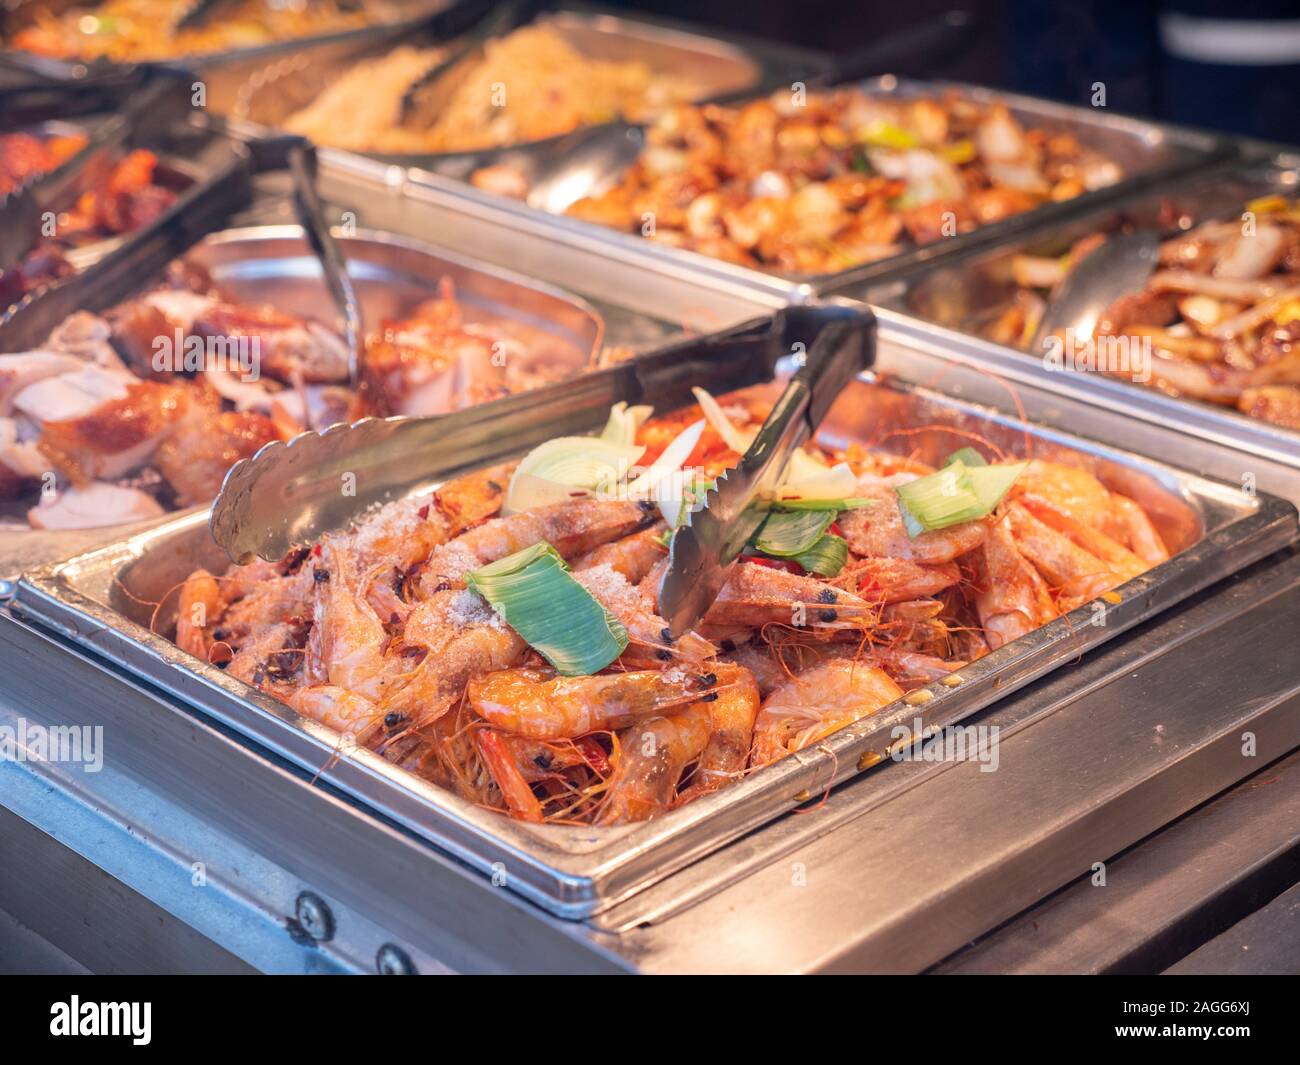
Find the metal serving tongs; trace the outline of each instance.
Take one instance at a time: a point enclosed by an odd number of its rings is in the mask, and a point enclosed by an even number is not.
[[[490,39],[502,36],[533,18],[544,4],[544,0],[513,0],[493,8],[459,41],[451,54],[441,62],[435,63],[408,86],[399,103],[398,125],[408,125],[418,115],[436,115],[441,112],[460,83],[466,70],[481,56],[485,43]]]
[[[809,351],[809,369],[822,365],[824,352],[845,348],[857,370],[867,364],[874,349],[875,323],[869,309],[843,304],[806,304],[783,309],[772,316],[702,338],[694,338],[577,378],[441,416],[417,418],[373,418],[303,434],[286,443],[275,441],[230,469],[211,511],[210,526],[213,537],[233,561],[277,560],[294,548],[314,544],[323,534],[344,528],[371,506],[411,494],[457,473],[503,461],[556,436],[589,432],[603,424],[614,402],[649,403],[664,411],[694,402],[693,385],[721,394],[770,380],[800,343]],[[824,376],[799,416],[817,421],[830,399],[829,375]],[[844,366],[837,360],[832,370],[838,375]]]
[[[614,121],[542,142],[533,148],[514,149],[525,155],[530,185],[526,203],[533,207],[561,215],[579,197],[602,194],[608,184],[618,180],[637,160],[645,144],[645,125],[623,121]],[[966,12],[951,11],[919,25],[887,35],[858,50],[835,57],[828,67],[809,74],[804,82],[809,89],[820,90],[900,67],[940,67],[970,43],[976,24]],[[751,87],[716,98],[712,102],[725,105],[753,100],[755,93]],[[574,182],[574,175],[609,175],[606,183]]]
[[[189,110],[188,95],[178,90],[178,84],[172,76],[161,75],[145,83],[121,111],[97,125],[84,146],[69,160],[52,171],[37,176],[11,195],[0,199],[0,272],[16,266],[40,239],[44,215],[66,201],[77,188],[86,186],[107,175],[117,154],[131,144],[145,127],[160,128]]]
[[[822,329],[749,447],[736,466],[719,475],[715,487],[706,493],[703,507],[688,516],[687,524],[676,531],[670,545],[669,563],[659,587],[659,609],[675,640],[694,627],[716,599],[736,558],[769,514],[777,488],[795,451],[811,438],[846,385],[872,362],[873,349],[862,342],[850,322],[837,322]]]
[[[173,28],[172,33],[188,30],[201,28],[205,26],[226,7],[230,4],[231,0],[192,0],[187,11],[177,22]]]
[[[321,266],[327,289],[344,325],[349,357],[348,363],[350,384],[355,388],[363,387],[362,352],[365,336],[360,302],[347,269],[346,260],[324,216],[324,211],[316,186],[316,158],[314,149],[304,141],[288,148],[287,161],[293,180],[293,202],[295,213],[309,243]]]

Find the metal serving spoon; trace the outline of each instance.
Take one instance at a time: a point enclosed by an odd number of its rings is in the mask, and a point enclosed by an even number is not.
[[[560,215],[576,200],[589,196],[598,196],[612,186],[637,159],[645,144],[644,126],[617,120],[519,150],[529,184],[528,205]],[[899,65],[942,65],[970,41],[976,25],[966,12],[952,11],[918,26],[883,37],[859,50],[836,57],[826,69],[810,73],[805,80],[808,88],[821,90],[840,83],[856,81]],[[718,104],[753,99],[752,87],[717,99]]]
[[[1055,333],[1067,332],[1075,343],[1086,344],[1091,341],[1100,315],[1118,298],[1142,290],[1158,263],[1160,241],[1158,235],[1150,231],[1137,231],[1111,237],[1081,260],[1061,283],[1050,301],[1031,342],[1030,350],[1040,353],[1046,340]]]

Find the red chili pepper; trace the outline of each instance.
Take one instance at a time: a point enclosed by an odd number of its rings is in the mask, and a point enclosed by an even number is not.
[[[802,566],[792,560],[782,559],[777,559],[755,556],[749,556],[746,561],[771,568],[784,570],[797,575],[803,575],[805,571]]]

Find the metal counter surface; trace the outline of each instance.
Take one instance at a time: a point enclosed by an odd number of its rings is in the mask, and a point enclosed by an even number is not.
[[[981,774],[978,763],[892,763],[839,789],[814,811],[792,813],[586,924],[554,919],[271,758],[121,676],[70,653],[38,666],[49,638],[0,615],[0,669],[10,680],[0,703],[0,722],[103,724],[105,767],[95,775],[55,764],[0,762],[0,856],[8,867],[31,870],[23,885],[8,882],[0,906],[90,969],[165,970],[252,968],[268,971],[373,971],[385,945],[396,945],[418,971],[922,971],[1261,767],[1300,746],[1300,673],[1287,653],[1300,612],[1300,555],[1292,552],[1265,561],[975,718],[1001,729],[998,771]],[[303,890],[318,894],[333,914],[333,938],[315,944],[295,921],[296,901]],[[217,776],[210,769],[233,758],[237,771]],[[134,926],[154,929],[147,941],[125,935]],[[1254,733],[1254,756],[1243,755],[1243,732]],[[134,946],[125,960],[112,946],[124,938]],[[34,847],[31,826],[46,833],[45,847]],[[68,883],[86,884],[85,895],[69,896]]]

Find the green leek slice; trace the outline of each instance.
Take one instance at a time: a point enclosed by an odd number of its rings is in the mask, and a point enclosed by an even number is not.
[[[808,550],[795,555],[792,559],[808,572],[823,577],[833,577],[838,575],[848,560],[848,544],[843,538],[829,532],[822,535],[818,541]]]
[[[986,466],[987,462],[980,453],[968,446],[951,453],[944,463],[945,467],[959,462],[969,468]]]
[[[779,511],[829,511],[833,513],[863,508],[873,505],[875,501],[867,498],[853,497],[849,498],[831,498],[823,499],[815,498],[779,499],[773,502],[774,508]]]
[[[985,517],[993,511],[1028,463],[1024,462],[1006,465],[969,467],[957,459],[934,473],[899,486],[895,489],[900,511],[909,537],[914,538],[924,532],[937,530]]]
[[[1016,463],[984,466],[968,468],[968,479],[972,489],[987,513],[993,511],[1029,463],[1023,461]]]
[[[470,572],[466,578],[468,587],[487,601],[497,614],[562,675],[568,676],[592,675],[618,658],[629,643],[624,626],[569,572],[566,564],[552,545],[544,541]]]
[[[813,548],[834,520],[837,512],[822,510],[802,510],[791,512],[772,512],[749,541],[752,546],[765,554],[779,558],[792,558]]]

